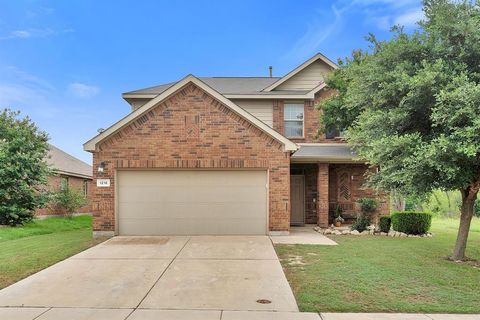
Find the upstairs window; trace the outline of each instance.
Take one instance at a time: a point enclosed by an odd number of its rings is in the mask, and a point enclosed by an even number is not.
[[[291,138],[304,138],[304,103],[285,103],[284,108],[284,120],[285,136]]]

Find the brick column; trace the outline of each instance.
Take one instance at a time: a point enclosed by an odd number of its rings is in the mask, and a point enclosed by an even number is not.
[[[329,200],[329,165],[324,163],[318,163],[317,188],[317,216],[318,220],[317,222],[320,227],[328,227],[328,222]]]

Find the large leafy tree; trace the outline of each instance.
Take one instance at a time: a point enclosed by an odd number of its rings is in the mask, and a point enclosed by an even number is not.
[[[361,157],[367,160],[372,167],[380,167],[380,171],[371,173],[368,180],[371,186],[415,197],[430,194],[434,189],[451,190],[460,190],[462,196],[461,217],[456,244],[451,259],[464,260],[466,244],[476,198],[480,188],[480,2],[451,2],[444,0],[426,0],[424,4],[425,18],[414,33],[406,34],[400,26],[392,28],[392,39],[378,42],[372,34],[367,38],[371,45],[369,50],[355,52],[352,57],[341,61],[341,67],[328,80],[328,85],[339,93],[321,104],[323,122],[328,125],[336,125],[346,129],[346,138]]]
[[[19,118],[19,113],[8,110],[3,110],[0,114],[0,224],[17,225],[29,220],[33,217],[34,211],[41,203],[42,195],[42,187],[46,182],[46,178],[49,172],[48,167],[44,160],[47,154],[48,148],[47,142],[48,138],[46,133],[39,130],[33,122],[28,118]]]

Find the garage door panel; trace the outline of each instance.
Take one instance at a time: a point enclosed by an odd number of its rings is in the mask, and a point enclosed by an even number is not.
[[[213,186],[209,187],[201,186],[187,186],[183,187],[179,186],[174,186],[170,188],[166,186],[159,187],[149,186],[119,187],[118,195],[120,203],[135,202],[184,202],[187,194],[190,198],[189,201],[192,202],[196,201],[201,202],[219,202],[217,201],[227,202],[244,199],[244,201],[264,201],[264,194],[265,186],[233,186]]]
[[[182,203],[127,203],[121,204],[122,212],[121,219],[135,219],[139,218],[146,219],[169,219],[175,212],[175,218],[182,219],[205,219],[209,218],[222,219],[228,219],[228,217],[242,217],[242,219],[255,218],[259,216],[259,208],[264,208],[263,203],[255,202],[246,202],[242,203]],[[142,210],[138,210],[138,206],[142,206]],[[228,212],[225,211],[228,206]]]
[[[216,235],[231,234],[265,234],[267,226],[267,208],[266,171],[118,171],[118,211],[119,233],[123,235],[180,235],[189,234],[193,235],[210,234]]]

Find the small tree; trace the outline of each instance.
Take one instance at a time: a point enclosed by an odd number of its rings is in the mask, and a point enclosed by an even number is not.
[[[57,191],[52,194],[51,206],[62,211],[66,216],[70,217],[80,208],[87,204],[87,200],[82,191],[78,190],[79,189],[72,188],[68,186],[64,186]]]
[[[6,109],[0,112],[0,224],[17,225],[29,220],[33,218],[34,210],[42,205],[43,193],[43,186],[45,185],[49,170],[47,165],[44,161],[48,151],[47,134],[39,129],[28,117],[22,119],[18,117],[20,113]]]
[[[342,62],[341,66],[327,82],[330,87],[337,90],[338,94],[321,103],[323,122],[328,125],[335,124],[347,129],[346,139],[362,158],[367,160],[372,167],[380,167],[379,171],[370,173],[369,185],[401,195],[428,196],[434,189],[449,190],[459,190],[462,196],[460,224],[456,244],[450,259],[464,261],[467,240],[475,203],[480,186],[480,2],[436,0],[424,0],[425,21],[419,22],[419,29],[411,34],[406,34],[401,27],[394,27],[392,40],[378,42],[372,34],[368,37],[372,48],[369,52],[356,51],[351,58]]]

